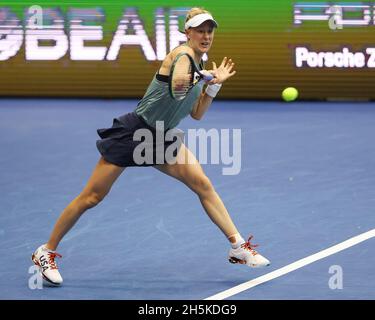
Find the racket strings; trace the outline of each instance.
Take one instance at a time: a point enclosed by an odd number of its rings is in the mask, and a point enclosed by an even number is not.
[[[192,68],[191,63],[188,57],[182,56],[175,63],[171,81],[172,81],[172,87],[173,93],[176,99],[179,100],[184,98],[189,90],[193,84],[194,79],[193,78]]]

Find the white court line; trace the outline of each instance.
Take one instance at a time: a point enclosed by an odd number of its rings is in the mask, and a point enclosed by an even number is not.
[[[284,275],[288,273],[303,267],[314,262],[341,251],[374,237],[375,237],[375,228],[369,231],[361,234],[314,254],[290,264],[264,275],[231,288],[209,297],[203,300],[222,300],[249,289],[263,283]]]

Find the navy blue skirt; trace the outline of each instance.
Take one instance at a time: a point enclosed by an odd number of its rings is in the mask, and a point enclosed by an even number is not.
[[[159,164],[170,163],[174,163],[179,149],[183,141],[184,133],[178,129],[171,129],[167,136],[167,131],[157,130],[146,123],[143,118],[132,112],[113,119],[113,125],[109,128],[98,129],[97,132],[101,139],[96,141],[96,145],[99,151],[105,160],[120,167],[139,166],[153,166]]]

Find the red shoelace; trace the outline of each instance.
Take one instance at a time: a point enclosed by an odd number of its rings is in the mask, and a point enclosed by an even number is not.
[[[50,269],[58,269],[57,264],[56,266],[55,258],[57,257],[62,258],[62,256],[56,252],[49,252],[48,255],[49,259]]]
[[[240,246],[243,248],[249,250],[254,256],[259,253],[253,249],[256,247],[258,247],[258,244],[251,244],[250,240],[254,237],[251,235],[250,235],[247,242],[244,243]]]

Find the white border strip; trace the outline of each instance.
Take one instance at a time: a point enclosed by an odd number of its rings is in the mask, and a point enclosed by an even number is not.
[[[222,300],[232,296],[256,286],[263,283],[284,275],[314,262],[341,251],[374,237],[375,237],[375,228],[369,231],[361,234],[314,254],[290,264],[264,275],[254,279],[241,284],[232,288],[219,293],[209,297],[203,300]]]

